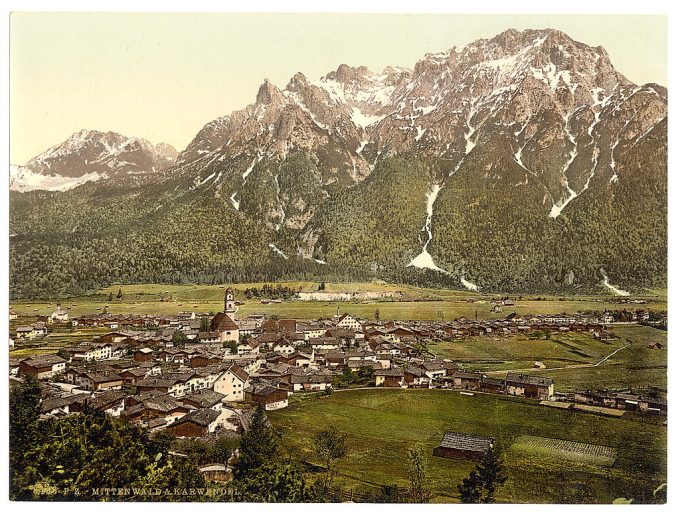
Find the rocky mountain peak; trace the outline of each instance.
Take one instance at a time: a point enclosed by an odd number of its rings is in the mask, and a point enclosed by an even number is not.
[[[256,105],[278,104],[282,104],[285,100],[281,92],[269,79],[265,79],[263,83],[260,87],[257,93],[256,100]]]
[[[371,72],[366,66],[352,67],[345,64],[340,64],[336,71],[329,72],[325,77],[326,79],[333,80],[342,83],[346,83],[354,81],[360,81],[368,76]]]
[[[170,145],[163,143],[154,145],[144,138],[125,136],[116,132],[82,129],[72,134],[64,141],[52,147],[31,159],[21,170],[21,177],[16,178],[14,185],[17,189],[44,185],[40,175],[73,179],[87,177],[92,180],[123,174],[135,174],[158,171],[173,165],[177,156],[177,151]],[[60,188],[68,189],[69,184],[81,184],[77,181],[61,181],[53,179],[49,184],[59,184]],[[32,183],[27,186],[21,183],[23,179]]]

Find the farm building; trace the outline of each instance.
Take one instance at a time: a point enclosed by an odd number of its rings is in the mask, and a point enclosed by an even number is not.
[[[485,453],[493,447],[494,440],[492,437],[454,432],[446,432],[439,446],[433,450],[433,456],[445,458],[477,461],[481,460]]]
[[[19,364],[19,374],[22,376],[32,375],[38,379],[43,379],[50,378],[65,371],[67,361],[56,354],[48,354],[40,356],[24,359]]]
[[[189,413],[167,427],[167,431],[178,437],[199,437],[214,432],[218,424],[219,412],[209,408],[203,408]]]
[[[255,384],[248,386],[245,390],[245,402],[256,405],[260,405],[264,406],[265,410],[274,410],[284,408],[288,406],[288,391],[283,389],[265,384]]]
[[[506,390],[509,395],[523,396],[529,398],[535,398],[543,400],[547,400],[554,395],[554,381],[550,378],[526,375],[521,373],[515,373],[509,372],[506,377]]]
[[[403,385],[404,377],[404,370],[397,368],[392,368],[388,369],[374,370],[375,386],[400,387]]]

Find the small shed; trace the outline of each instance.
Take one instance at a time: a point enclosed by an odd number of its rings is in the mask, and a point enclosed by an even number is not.
[[[486,452],[493,447],[494,439],[491,437],[479,435],[460,433],[450,431],[445,433],[440,445],[433,450],[433,456],[452,459],[460,459],[474,461],[480,461]]]

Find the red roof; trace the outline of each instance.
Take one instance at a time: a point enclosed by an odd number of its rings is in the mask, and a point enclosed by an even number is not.
[[[231,317],[225,313],[217,313],[212,320],[210,326],[210,331],[225,331],[238,330],[238,327]]]

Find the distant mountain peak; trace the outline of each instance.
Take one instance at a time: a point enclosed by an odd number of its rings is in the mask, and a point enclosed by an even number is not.
[[[30,160],[25,166],[13,168],[12,189],[27,191],[33,189],[68,189],[84,182],[128,174],[140,174],[158,171],[173,165],[178,155],[177,150],[166,142],[154,145],[144,138],[125,136],[117,132],[82,129],[75,132],[62,142],[53,146]],[[41,175],[52,179],[41,179]]]

